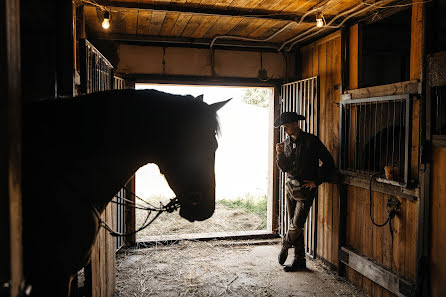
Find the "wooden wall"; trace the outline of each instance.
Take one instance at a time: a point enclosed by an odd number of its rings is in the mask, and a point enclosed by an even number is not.
[[[337,104],[340,99],[341,73],[341,33],[338,31],[318,41],[301,48],[302,62],[302,79],[314,76],[320,76],[320,120],[319,137],[331,153],[334,159],[336,164],[338,164],[339,130],[339,108]],[[338,248],[339,226],[338,222],[339,214],[339,190],[338,185],[325,183],[319,187],[318,202],[318,210],[317,255],[336,265],[338,260]]]
[[[93,247],[91,258],[91,283],[91,297],[112,297],[114,293],[115,288],[116,248],[115,240],[104,228],[100,228],[95,244]],[[116,208],[114,204],[110,203],[101,216],[102,220],[106,222],[116,230],[115,217]]]
[[[388,225],[381,227],[374,226],[370,218],[370,210],[369,189],[349,185],[345,185],[346,192],[345,237],[345,245],[358,254],[375,262],[396,274],[414,282],[416,278],[417,206],[417,201],[404,197],[396,197],[401,203],[401,210],[392,221],[393,239]],[[320,124],[319,137],[327,147],[338,165],[339,133],[339,110],[340,90],[342,86],[342,75],[348,77],[349,85],[344,87],[351,89],[359,88],[361,62],[359,58],[361,50],[361,29],[360,25],[354,25],[347,32],[346,40],[349,54],[346,58],[346,65],[345,72],[341,73],[342,44],[341,32],[336,32],[320,40],[301,48],[302,78],[320,75]],[[324,259],[334,266],[338,266],[338,253],[340,228],[339,223],[340,186],[326,183],[319,187],[319,196],[318,237],[317,256]],[[411,171],[415,184],[418,179],[419,129],[419,120],[420,100],[416,98],[413,105],[412,132],[412,162]],[[371,296],[393,296],[393,294],[347,266],[346,273],[347,278]],[[391,195],[372,191],[372,210],[377,224],[385,221],[387,217],[387,201]],[[411,71],[411,77],[416,80],[422,75],[416,76],[416,69],[420,69],[417,64]],[[413,59],[418,62],[421,56],[415,57],[418,50],[413,50]],[[418,42],[413,42],[412,46],[420,46]]]
[[[435,160],[432,165],[432,183],[431,218],[431,238],[430,261],[430,280],[431,296],[446,296],[446,258],[445,254],[446,246],[446,220],[444,216],[446,207],[446,147],[439,147],[434,149],[433,154],[433,160]]]
[[[21,171],[21,92],[20,41],[20,31],[19,0],[7,0],[0,3],[0,115],[1,122],[0,127],[0,171],[0,230],[2,237],[0,248],[0,296],[19,296],[23,279],[22,236]],[[9,282],[10,289],[3,287],[4,282]]]

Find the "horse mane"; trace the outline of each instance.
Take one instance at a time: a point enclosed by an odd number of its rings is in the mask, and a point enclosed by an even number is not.
[[[203,122],[213,128],[216,134],[219,135],[221,131],[217,114],[210,108],[208,104],[190,95],[175,95],[151,89],[140,90],[126,89],[121,90],[110,90],[78,97],[74,97],[73,100],[84,100],[87,102],[94,98],[97,100],[100,105],[105,106],[108,104],[113,104],[114,101],[121,101],[116,104],[131,104],[132,99],[140,106],[146,104],[152,108],[162,108],[161,114],[165,114],[168,116],[177,117],[187,122],[193,122],[199,119],[203,124]]]

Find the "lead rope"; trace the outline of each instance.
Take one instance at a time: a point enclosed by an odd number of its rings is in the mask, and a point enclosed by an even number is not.
[[[392,218],[393,219],[397,212],[393,209],[389,211],[388,212],[388,216],[385,222],[381,224],[376,223],[372,214],[372,182],[375,178],[375,177],[379,175],[379,173],[374,173],[376,174],[371,175],[370,179],[369,188],[369,205],[370,209],[369,210],[370,218],[373,224],[378,227],[384,227],[388,222],[389,224],[389,229],[391,234],[392,242],[393,240],[393,231],[391,223]]]
[[[168,204],[164,205],[160,202],[160,206],[156,207],[151,204],[138,196],[124,187],[124,190],[148,205],[147,207],[139,206],[131,200],[129,200],[123,197],[115,196],[116,197],[122,199],[127,202],[131,203],[131,204],[112,201],[111,202],[125,207],[129,207],[135,209],[139,209],[148,211],[147,215],[142,226],[134,231],[126,233],[122,233],[115,231],[104,221],[102,219],[99,212],[95,206],[89,201],[94,213],[99,220],[98,231],[102,227],[108,231],[111,236],[116,237],[123,237],[135,234],[141,231],[146,228],[158,218],[161,213],[166,212],[170,213],[178,209],[180,205],[178,197],[172,198]],[[153,211],[158,213],[148,222],[147,222]]]

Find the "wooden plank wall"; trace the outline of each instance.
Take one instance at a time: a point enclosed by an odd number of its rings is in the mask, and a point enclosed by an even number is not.
[[[20,22],[20,6],[18,0],[7,0],[0,3],[0,114],[1,121],[0,130],[0,136],[2,140],[0,144],[0,229],[2,236],[2,242],[0,248],[0,295],[18,296],[23,279],[22,234],[22,207],[21,184],[21,89]],[[11,282],[9,292],[2,286],[5,281]]]
[[[446,255],[444,252],[446,249],[446,238],[444,235],[446,232],[446,221],[444,217],[444,210],[446,207],[446,186],[445,182],[446,178],[446,147],[436,148],[433,151],[432,176],[431,221],[431,240],[430,261],[430,280],[431,296],[446,296]]]
[[[370,194],[369,190],[347,185],[346,244],[360,254],[368,258],[398,274],[414,281],[416,277],[416,251],[417,229],[417,203],[397,196],[401,204],[401,210],[392,221],[393,239],[388,225],[382,228],[373,225],[370,218]],[[349,88],[354,89],[358,88],[360,80],[359,76],[361,64],[360,52],[361,46],[361,29],[359,25],[353,25],[349,31]],[[413,105],[412,123],[411,176],[416,184],[418,178],[419,132],[419,118],[420,102],[419,98],[415,98]],[[392,296],[394,295],[347,266],[346,271],[347,278],[371,296]],[[422,79],[420,63],[422,59],[422,38],[413,37],[411,45],[411,79]],[[375,222],[380,223],[384,222],[387,217],[386,205],[390,195],[380,193],[372,191],[372,206]],[[420,30],[419,13],[416,7],[413,11],[412,36]]]
[[[347,185],[346,244],[360,254],[405,277],[414,281],[416,274],[416,234],[417,203],[397,196],[401,203],[401,211],[392,221],[393,239],[388,225],[381,228],[374,226],[370,218],[369,190]],[[339,89],[337,86],[341,84],[341,38],[340,33],[334,33],[301,49],[302,59],[302,78],[320,75],[320,138],[330,151],[338,165],[339,129],[339,108],[338,104],[340,97]],[[319,187],[318,245],[317,255],[335,266],[338,266],[339,206],[339,189],[337,185],[329,184],[324,184]],[[347,267],[346,272],[347,278],[371,296],[391,296],[394,295],[355,271]],[[372,208],[376,222],[383,223],[387,217],[387,210],[386,205],[390,195],[380,193],[372,191]],[[352,52],[357,55],[360,51],[356,48],[360,44],[359,31],[357,27],[349,32],[356,32],[357,36],[350,36],[349,40],[354,42]],[[416,139],[413,154],[414,165],[411,171],[416,175],[417,170],[418,142]],[[353,57],[357,61],[354,66],[355,73],[359,74],[360,61]],[[418,116],[412,123],[418,132]],[[357,77],[349,82],[357,84]],[[418,108],[416,104],[414,109]]]
[[[302,79],[314,76],[320,76],[320,120],[319,137],[331,153],[337,165],[338,163],[339,131],[339,108],[337,104],[340,100],[341,70],[341,36],[340,32],[336,32],[326,37],[306,46],[301,49],[302,61]],[[337,265],[338,259],[338,241],[339,227],[338,223],[339,211],[339,189],[337,185],[324,183],[319,187],[318,202],[317,256],[323,258],[332,264]]]
[[[91,258],[91,290],[92,288],[91,297],[113,297],[115,286],[115,275],[116,259],[115,255],[116,251],[115,240],[104,228],[100,228],[95,244],[93,247]],[[114,216],[116,209],[114,204],[109,203],[101,216],[102,220],[106,222],[109,226],[113,226],[114,231],[116,226]]]

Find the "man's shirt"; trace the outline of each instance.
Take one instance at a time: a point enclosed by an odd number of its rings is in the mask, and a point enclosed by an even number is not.
[[[327,180],[331,173],[334,171],[335,165],[333,158],[327,149],[317,136],[302,131],[301,130],[295,140],[289,137],[285,139],[284,153],[277,156],[277,165],[284,171],[291,175],[293,178],[301,181],[306,180],[310,180],[314,181],[316,185],[319,185]],[[319,166],[319,160],[322,160],[322,166]]]

